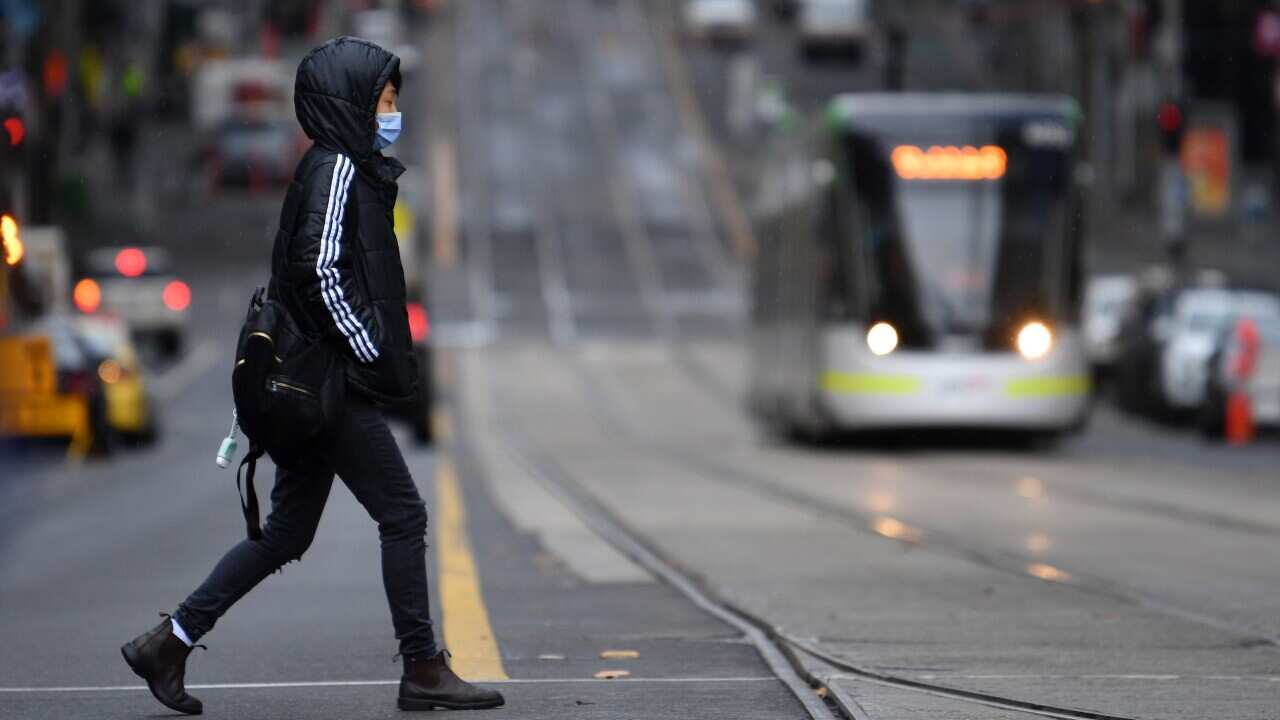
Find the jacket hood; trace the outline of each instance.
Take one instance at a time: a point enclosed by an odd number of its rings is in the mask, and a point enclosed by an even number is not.
[[[375,111],[382,88],[400,64],[399,57],[367,40],[344,36],[329,41],[309,52],[300,63],[296,74],[294,100],[297,118],[307,136],[322,147],[345,154],[366,168],[372,158],[381,156],[373,149]]]

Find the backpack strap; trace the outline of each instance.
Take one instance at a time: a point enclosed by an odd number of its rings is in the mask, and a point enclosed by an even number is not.
[[[248,452],[239,465],[236,476],[237,490],[240,495],[240,500],[246,524],[247,535],[250,540],[260,540],[262,536],[259,519],[259,505],[254,483],[257,460],[264,454],[264,448],[259,444],[253,441]],[[243,491],[240,483],[242,470],[246,473]]]

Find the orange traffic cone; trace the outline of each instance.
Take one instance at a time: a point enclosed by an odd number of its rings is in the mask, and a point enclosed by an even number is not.
[[[1232,392],[1227,396],[1225,426],[1225,437],[1227,442],[1232,445],[1245,445],[1255,438],[1255,427],[1248,395],[1241,392]]]

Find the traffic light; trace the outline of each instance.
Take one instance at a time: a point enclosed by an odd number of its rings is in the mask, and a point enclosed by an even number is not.
[[[1176,154],[1180,152],[1185,125],[1183,111],[1179,104],[1172,102],[1165,102],[1159,108],[1156,119],[1160,132],[1162,144],[1166,152]]]

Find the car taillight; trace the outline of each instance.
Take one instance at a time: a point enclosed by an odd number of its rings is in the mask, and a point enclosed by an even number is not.
[[[425,307],[419,303],[408,303],[406,307],[411,335],[413,343],[421,343],[427,340],[429,333],[429,322],[427,313]]]
[[[192,297],[190,288],[187,284],[179,280],[173,280],[164,287],[162,298],[165,305],[169,310],[176,312],[180,312],[185,310],[189,307]]]
[[[114,264],[116,269],[121,275],[131,278],[140,276],[145,272],[147,265],[147,258],[141,249],[131,247],[120,250],[116,255]]]
[[[73,301],[76,307],[82,312],[88,314],[96,312],[101,303],[101,291],[97,282],[88,278],[78,281],[73,290]]]

